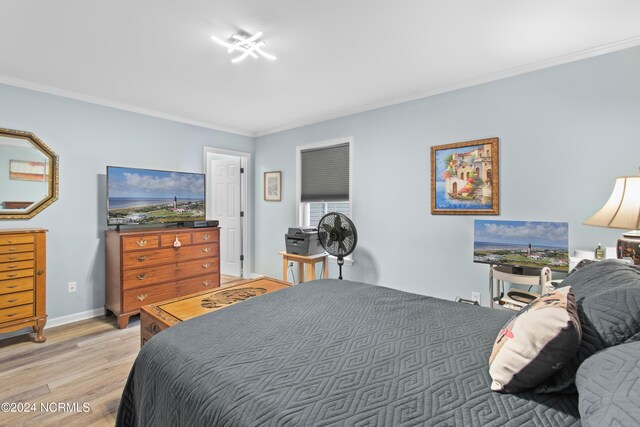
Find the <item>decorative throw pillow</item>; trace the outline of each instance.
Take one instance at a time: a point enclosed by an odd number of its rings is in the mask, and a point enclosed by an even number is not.
[[[575,358],[557,374],[535,389],[535,393],[568,392],[576,391],[574,384],[576,372],[581,363],[593,354],[608,347],[640,339],[640,267],[626,264],[619,260],[611,259],[592,263],[572,272],[561,284],[559,289],[569,285],[575,295],[582,332],[582,340]]]
[[[640,418],[640,342],[633,342],[608,348],[595,354],[587,359],[580,367],[577,373],[576,383],[579,394],[579,408],[582,424],[587,427],[594,426],[627,426],[638,425]]]
[[[574,296],[570,287],[565,287],[543,295],[530,303],[514,316],[499,333],[493,347],[489,362],[489,372],[492,378],[491,389],[498,392],[513,393],[529,389],[536,386],[564,367],[564,365],[574,357],[581,341],[581,329]]]

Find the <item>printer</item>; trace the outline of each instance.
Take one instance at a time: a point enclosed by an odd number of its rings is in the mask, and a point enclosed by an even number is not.
[[[318,239],[317,228],[309,227],[290,227],[285,235],[286,253],[307,256],[324,253],[324,249]]]

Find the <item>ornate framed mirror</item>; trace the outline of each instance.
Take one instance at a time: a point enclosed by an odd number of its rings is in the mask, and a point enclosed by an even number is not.
[[[58,199],[58,156],[34,134],[27,132],[0,128],[0,219],[30,219]]]

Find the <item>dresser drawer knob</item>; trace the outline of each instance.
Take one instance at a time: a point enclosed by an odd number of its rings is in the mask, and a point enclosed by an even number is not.
[[[210,236],[207,234],[205,234],[202,236],[203,240],[209,240]]]
[[[209,253],[210,252],[210,248],[208,247],[206,247],[201,250],[205,253]]]
[[[37,275],[42,275],[44,274],[44,270],[41,269],[37,271]]]
[[[11,252],[16,252],[17,250],[17,248],[9,248],[8,251]]]
[[[17,313],[11,313],[9,314],[5,315],[8,317],[13,317],[17,315]]]
[[[146,273],[140,273],[142,274],[138,274],[137,277],[138,280],[143,280],[147,278],[148,276],[148,274]]]
[[[139,247],[143,247],[148,243],[146,242],[148,241],[140,239],[142,240],[140,240],[136,242]]]
[[[17,268],[17,265],[10,265],[6,267],[9,269],[13,269]]]
[[[14,256],[15,257],[8,257],[8,260],[11,261],[15,260],[18,258]]]
[[[11,299],[13,300],[8,300],[8,303],[13,303],[19,301],[16,299]]]
[[[14,242],[11,240],[7,240],[7,243],[11,243],[10,244]]]
[[[12,289],[17,288],[17,285],[10,285],[12,286],[7,286],[7,288]]]
[[[148,257],[148,255],[145,255],[141,256],[137,256],[137,260],[140,262],[141,262],[145,261]]]
[[[140,294],[142,295],[139,295],[135,298],[139,301],[144,301],[147,297],[149,295],[145,294]]]
[[[205,269],[210,267],[211,265],[211,263],[210,262],[206,262],[202,264],[203,268],[205,268]]]
[[[7,274],[7,277],[12,278],[17,276],[17,274]]]
[[[201,283],[205,286],[209,286],[210,285],[210,281],[209,280],[205,280]]]

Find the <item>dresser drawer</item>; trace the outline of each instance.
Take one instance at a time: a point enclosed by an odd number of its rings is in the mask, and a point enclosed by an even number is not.
[[[171,248],[159,249],[149,250],[142,252],[130,252],[123,254],[122,258],[123,266],[123,270],[127,271],[134,268],[139,268],[175,262],[176,258],[176,250]]]
[[[204,244],[195,245],[190,247],[183,251],[178,251],[178,261],[184,261],[192,259],[204,258],[209,257],[217,257],[219,253],[219,243],[215,242],[214,243]]]
[[[218,272],[218,261],[217,257],[215,258],[206,258],[198,260],[184,262],[179,265],[176,271],[176,279],[182,279],[193,276],[210,274]]]
[[[22,270],[10,271],[0,272],[0,280],[16,279],[25,277],[29,277],[33,276],[33,269],[20,269]]]
[[[175,234],[162,234],[161,239],[160,247],[173,247],[176,237],[182,246],[191,244],[191,233],[179,233]]]
[[[4,263],[0,263],[0,272],[10,271],[24,269],[32,269],[34,265],[34,261],[32,260],[28,260],[26,261],[21,261]]]
[[[206,275],[182,280],[178,282],[179,295],[186,295],[199,292],[205,291],[209,289],[214,289],[219,287],[219,275],[216,271],[216,273]]]
[[[127,251],[158,248],[160,239],[156,234],[152,236],[124,237],[123,240],[123,251]]]
[[[130,252],[123,254],[123,268],[125,271],[130,269],[184,261],[209,257],[218,253],[218,243],[203,245],[194,245],[177,248],[156,249],[143,252]]]
[[[33,250],[29,252],[16,253],[12,253],[1,255],[0,256],[0,263],[7,262],[30,260],[34,259],[34,255]]]
[[[178,288],[175,282],[171,282],[164,284],[133,289],[124,291],[123,311],[127,311],[138,310],[141,306],[174,298],[178,295]]]
[[[173,263],[172,264],[148,267],[129,270],[125,270],[123,273],[123,289],[126,289],[140,287],[168,281],[175,279],[176,265],[177,264]]]
[[[16,244],[14,245],[0,245],[0,255],[5,254],[9,254],[25,252],[29,252],[33,253],[34,249],[34,244]]]
[[[0,309],[0,322],[6,322],[26,318],[30,317],[34,315],[33,304],[18,306],[4,309]]]
[[[174,263],[160,266],[124,271],[123,276],[123,288],[126,289],[150,285],[151,284],[186,278],[191,276],[207,274],[209,272],[217,271],[217,258],[209,258],[185,262],[178,265]]]
[[[4,295],[0,295],[0,309],[33,303],[33,291],[23,291]]]
[[[33,290],[34,286],[34,281],[33,277],[26,277],[22,278],[13,280],[5,280],[0,283],[0,295],[17,292],[29,290]]]
[[[34,243],[34,235],[5,235],[0,237],[0,245],[14,245],[26,243]]]
[[[219,234],[218,230],[214,231],[209,231],[193,232],[193,244],[202,243],[219,242]]]

